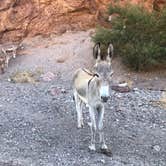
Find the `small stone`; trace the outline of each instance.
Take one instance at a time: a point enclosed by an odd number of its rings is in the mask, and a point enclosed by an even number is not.
[[[110,15],[109,14],[108,20],[109,22],[113,22],[118,16],[119,18],[119,14],[115,13],[114,13]]]
[[[104,164],[105,164],[105,160],[103,159],[101,159],[100,162]]]
[[[137,91],[135,91],[135,94],[139,95],[140,93]]]
[[[11,78],[8,78],[7,81],[10,82],[11,82]]]
[[[37,130],[34,128],[32,128],[32,132],[35,132]]]
[[[41,74],[41,78],[43,79],[43,81],[47,82],[52,81],[55,77],[55,76],[52,72],[48,72],[42,75]]]
[[[53,88],[49,90],[50,94],[53,96],[59,95],[60,93],[60,92],[59,88]]]
[[[5,100],[8,102],[10,102],[10,99],[8,98]]]
[[[138,88],[136,87],[132,89],[135,91],[138,91]]]
[[[122,93],[130,92],[132,90],[127,86],[125,85],[128,85],[124,83],[124,84],[115,85],[111,86],[111,89],[119,92]],[[120,85],[120,86],[119,87],[119,85]]]
[[[128,86],[126,82],[118,84],[119,87],[124,87]]]
[[[58,63],[64,63],[66,59],[67,58],[59,58],[55,61]]]
[[[159,152],[161,149],[162,148],[158,145],[156,145],[153,147],[155,151]]]
[[[112,18],[111,14],[108,18],[108,21],[111,22]]]
[[[158,80],[158,77],[155,77],[155,80]]]
[[[66,93],[66,90],[65,89],[61,89],[61,93]]]

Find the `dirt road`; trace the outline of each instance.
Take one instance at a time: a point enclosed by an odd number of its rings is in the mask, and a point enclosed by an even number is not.
[[[74,70],[80,67],[91,67],[93,63],[92,54],[92,43],[90,37],[92,30],[85,32],[67,33],[61,36],[51,36],[47,38],[38,37],[24,40],[25,49],[24,54],[19,56],[10,62],[10,66],[5,74],[0,76],[0,166],[81,166],[98,166],[102,165],[109,166],[166,166],[166,108],[154,103],[160,99],[162,92],[158,90],[148,90],[147,87],[152,84],[145,82],[146,88],[142,87],[142,82],[135,81],[134,90],[128,93],[119,93],[111,90],[111,98],[106,106],[105,121],[104,119],[106,141],[113,154],[112,158],[97,152],[93,153],[88,151],[88,146],[90,139],[90,130],[88,124],[89,120],[88,116],[88,112],[84,107],[84,115],[85,125],[83,129],[78,130],[76,127],[76,116],[74,103],[72,99],[72,94],[71,81]],[[18,71],[30,71],[34,73],[40,71],[42,73],[52,72],[56,76],[50,81],[44,81],[40,77],[37,83],[10,83],[8,78]],[[119,66],[116,60],[112,62],[115,73],[113,82],[116,83],[130,78],[133,83],[137,75],[130,73]],[[161,81],[160,85],[164,86],[165,76],[156,79],[152,87],[157,87],[157,80]],[[145,77],[137,76],[142,79]]]

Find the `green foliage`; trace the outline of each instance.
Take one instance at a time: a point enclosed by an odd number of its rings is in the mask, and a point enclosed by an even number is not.
[[[135,70],[145,70],[153,67],[160,66],[166,66],[166,12],[166,8],[159,12],[149,12],[142,7],[134,5],[128,5],[124,7],[116,6],[109,6],[109,14],[113,14],[115,13],[119,15],[113,20],[111,29],[102,28],[102,27],[97,28],[95,36],[93,36],[93,42],[100,42],[106,46],[108,42],[112,42],[114,46],[116,53],[117,54],[122,57],[124,63],[130,67]]]

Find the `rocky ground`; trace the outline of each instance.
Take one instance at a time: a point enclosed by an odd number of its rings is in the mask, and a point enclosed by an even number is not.
[[[106,110],[104,122],[105,128],[106,141],[113,154],[112,157],[102,154],[97,149],[97,152],[89,152],[88,147],[90,139],[90,130],[88,124],[89,120],[88,115],[88,111],[84,107],[84,115],[85,125],[83,129],[76,129],[76,115],[74,103],[72,99],[72,90],[71,82],[73,73],[77,67],[91,67],[93,63],[92,54],[92,43],[89,36],[94,32],[90,30],[86,32],[68,33],[61,36],[55,36],[53,35],[48,38],[44,38],[38,37],[24,40],[25,51],[14,60],[10,61],[10,65],[5,74],[0,76],[0,165],[5,166],[63,166],[98,166],[102,165],[111,166],[166,166],[166,108],[159,102],[164,93],[160,90],[164,90],[166,78],[164,74],[148,73],[142,75],[130,72],[119,65],[119,61],[116,57],[113,61],[114,74],[113,84],[123,81],[129,82],[134,89],[127,93],[120,93],[112,90],[110,99],[106,106]],[[37,73],[37,82],[17,83],[10,82],[12,74],[23,71],[29,71],[33,73]],[[54,74],[51,81],[45,80],[42,74],[50,72]]]

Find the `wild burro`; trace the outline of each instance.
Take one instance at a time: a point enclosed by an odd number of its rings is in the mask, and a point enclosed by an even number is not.
[[[96,60],[96,62],[92,70],[93,71],[90,71],[86,69],[78,69],[75,74],[73,79],[73,83],[74,97],[76,106],[77,116],[78,128],[84,127],[83,126],[83,121],[82,108],[84,103],[89,108],[89,112],[91,121],[90,125],[91,129],[91,142],[89,146],[90,151],[91,150],[96,150],[95,143],[95,136],[97,131],[98,131],[100,139],[101,147],[101,149],[107,149],[105,142],[103,128],[103,119],[105,110],[104,105],[108,100],[110,95],[110,81],[113,73],[111,65],[111,61],[113,54],[113,45],[111,44],[108,45],[107,53],[106,58],[102,61],[100,50],[100,43],[99,43],[94,46],[93,50],[93,54]]]
[[[24,49],[23,45],[22,44],[22,43],[15,44],[13,43],[5,43],[7,44],[0,45],[0,73],[4,73],[6,67],[7,68],[8,68],[10,59],[14,58],[15,59],[17,55],[17,51],[20,50]]]

